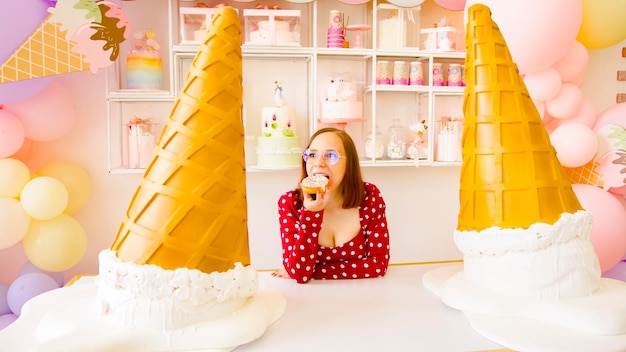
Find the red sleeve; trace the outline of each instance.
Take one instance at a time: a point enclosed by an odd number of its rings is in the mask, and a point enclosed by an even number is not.
[[[365,240],[366,252],[362,258],[330,263],[319,263],[315,269],[314,276],[315,279],[351,279],[376,277],[385,275],[387,271],[389,260],[389,250],[390,250],[388,229],[386,217],[386,205],[378,188],[374,184],[366,183],[366,197],[361,205],[360,214],[360,221]]]
[[[284,194],[279,198],[278,205],[279,218],[282,246],[283,264],[285,269],[289,275],[299,283],[306,283],[312,278],[315,265],[318,247],[318,235],[323,219],[323,212],[313,212],[303,208],[295,191],[291,191]]]

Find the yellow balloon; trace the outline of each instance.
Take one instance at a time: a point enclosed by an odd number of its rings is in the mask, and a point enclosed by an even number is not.
[[[64,213],[68,214],[72,214],[83,207],[86,203],[90,196],[92,188],[91,181],[86,171],[81,167],[75,164],[68,162],[54,162],[46,165],[37,171],[37,175],[54,177],[64,184],[68,192],[68,203]]]
[[[74,266],[81,260],[85,253],[87,244],[86,234],[81,224],[69,215],[63,214],[49,220],[32,220],[29,228],[22,241],[25,254],[32,264],[45,271],[56,272],[64,271]]]
[[[17,198],[20,194],[24,186],[30,179],[30,172],[28,168],[24,163],[17,159],[11,158],[0,158],[0,197],[8,197]]]
[[[51,219],[61,214],[67,206],[68,202],[68,194],[67,190],[63,184],[55,178],[47,176],[40,176],[32,179],[24,186],[20,195],[20,201],[24,209],[32,218],[40,220],[46,220]]]
[[[24,237],[28,230],[31,220],[30,216],[26,213],[18,200],[14,198],[4,197],[0,197],[0,249],[8,248],[18,243]]]
[[[626,39],[626,21],[624,16],[626,15],[626,0],[582,0],[583,5],[582,20],[578,35],[576,39],[588,49],[606,48],[617,44]]]

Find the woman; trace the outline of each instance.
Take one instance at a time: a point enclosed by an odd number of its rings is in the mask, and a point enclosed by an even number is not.
[[[302,192],[301,187],[287,192],[279,198],[278,206],[284,269],[273,273],[275,277],[290,277],[300,283],[305,283],[312,279],[351,279],[384,276],[387,270],[389,259],[389,240],[386,216],[386,206],[379,190],[375,185],[363,181],[356,148],[350,136],[344,131],[334,128],[323,128],[314,133],[303,155],[301,179],[314,175],[322,175],[328,178],[330,186],[325,191],[320,189],[315,196]]]

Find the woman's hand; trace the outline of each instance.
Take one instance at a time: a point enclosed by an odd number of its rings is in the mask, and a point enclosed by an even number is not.
[[[303,205],[307,210],[316,212],[324,209],[325,205],[325,192],[321,190],[317,190],[319,191],[315,194],[303,193],[304,197],[303,201]]]
[[[271,276],[279,278],[289,279],[290,277],[285,269],[279,269],[271,273]]]

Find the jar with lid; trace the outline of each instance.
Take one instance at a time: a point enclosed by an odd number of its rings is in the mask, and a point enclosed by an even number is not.
[[[375,134],[373,130],[368,133],[365,145],[365,154],[367,158],[372,159],[383,159],[385,150],[384,143],[384,139],[383,134],[376,125]]]
[[[389,130],[389,137],[387,147],[387,157],[391,159],[404,159],[406,156],[406,139],[404,133],[404,127],[400,125],[400,120],[397,118],[393,120],[393,124]]]

